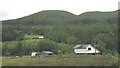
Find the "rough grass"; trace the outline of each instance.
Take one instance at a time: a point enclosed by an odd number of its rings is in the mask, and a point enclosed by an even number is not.
[[[55,56],[48,56],[39,58],[35,57],[18,57],[20,58],[14,57],[3,57],[3,61],[2,62],[3,66],[114,66],[118,65],[118,58],[112,56],[104,55],[59,55]]]
[[[29,35],[25,34],[25,37],[32,38],[38,38],[40,36],[36,35]]]

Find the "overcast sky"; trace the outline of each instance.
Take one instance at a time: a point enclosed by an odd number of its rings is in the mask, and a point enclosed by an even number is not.
[[[14,19],[18,18],[31,14],[41,11],[46,10],[64,10],[72,13],[77,15],[85,12],[92,11],[114,11],[118,9],[118,4],[119,0],[0,0],[0,20]]]

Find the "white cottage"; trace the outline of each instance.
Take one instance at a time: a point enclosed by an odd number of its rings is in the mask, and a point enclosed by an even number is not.
[[[90,44],[83,44],[79,45],[76,45],[74,48],[75,55],[76,54],[100,54],[101,52]]]

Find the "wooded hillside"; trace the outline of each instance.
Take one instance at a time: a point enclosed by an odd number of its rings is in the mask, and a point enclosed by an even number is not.
[[[48,39],[57,43],[62,43],[70,45],[70,46],[73,45],[75,46],[77,44],[92,44],[97,46],[94,46],[104,53],[110,53],[114,55],[114,53],[116,53],[118,49],[118,11],[108,12],[97,12],[99,11],[93,12],[87,12],[79,15],[75,15],[66,11],[56,10],[45,10],[47,11],[42,11],[22,18],[11,20],[9,20],[3,21],[3,31],[2,35],[3,39],[3,42],[9,41],[9,43],[12,41],[21,41],[21,39],[23,39],[25,34],[30,34],[32,33],[37,35],[41,35],[45,36],[45,39]],[[4,43],[3,48],[4,48],[5,44]],[[3,49],[5,50],[7,50],[7,49]],[[2,53],[5,54],[7,53]]]

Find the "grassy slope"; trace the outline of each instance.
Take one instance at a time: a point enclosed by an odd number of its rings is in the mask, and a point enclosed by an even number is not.
[[[29,35],[25,34],[25,37],[30,38],[38,38],[40,36],[36,35]]]
[[[39,58],[31,57],[22,57],[18,58],[12,57],[3,57],[3,66],[113,66],[117,65],[118,59],[112,56],[108,55],[61,55],[57,56],[51,56]]]

